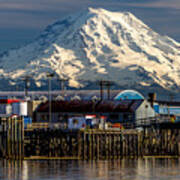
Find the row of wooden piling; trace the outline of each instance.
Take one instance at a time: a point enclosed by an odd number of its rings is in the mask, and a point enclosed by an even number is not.
[[[23,119],[20,117],[13,117],[9,118],[1,118],[0,125],[0,154],[2,158],[9,159],[24,159],[24,126]]]
[[[119,159],[123,157],[155,156],[180,156],[180,129],[167,129],[147,127],[139,131],[134,129],[132,130],[100,130],[96,129],[74,130],[50,129],[46,128],[42,129],[38,129],[24,130],[23,119],[14,117],[16,118],[8,118],[0,121],[0,157],[8,159],[24,159],[24,157],[35,157],[58,158],[79,159],[83,159],[87,160],[92,159],[98,160],[99,159]]]
[[[25,134],[25,155],[28,157],[32,156],[57,157],[78,157],[78,132],[80,131],[59,130],[43,129],[38,129],[31,131],[26,131]]]
[[[119,159],[123,157],[155,156],[180,156],[180,129],[157,129],[147,128],[140,132],[136,130],[109,131],[107,130],[88,130],[74,131],[52,130],[48,129],[44,130],[37,130],[29,132],[28,139],[26,139],[27,143],[25,143],[25,156],[55,157],[71,158],[84,159]]]
[[[84,130],[80,131],[58,130],[43,129],[41,130],[37,130],[26,132],[25,141],[25,156],[29,156],[62,157],[70,157],[80,159],[117,159],[123,156],[139,156],[138,152],[139,143],[138,145],[139,135],[140,135],[137,131],[133,130],[129,131],[114,131]]]
[[[141,136],[141,143],[140,141],[141,147],[141,154],[147,156],[155,156],[153,155],[162,156],[167,156],[165,155],[174,156],[180,156],[180,129],[161,129],[145,128]]]
[[[81,133],[81,137],[79,140],[79,152],[78,154],[80,158],[85,159],[119,159],[124,156],[139,156],[138,151],[138,138],[139,134],[135,131],[131,132],[125,131],[127,132],[117,131],[98,131],[94,130],[96,131],[86,131]]]

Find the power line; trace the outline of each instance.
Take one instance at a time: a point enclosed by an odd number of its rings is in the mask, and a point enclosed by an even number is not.
[[[100,87],[100,96],[102,101],[104,97],[104,87],[107,87],[107,90],[108,100],[110,100],[110,88],[113,84],[112,81],[106,80],[100,80],[98,83]]]
[[[28,97],[28,90],[30,87],[30,78],[32,77],[28,76],[26,76],[23,78],[21,79],[23,80],[25,84],[24,89],[25,87],[25,97]]]

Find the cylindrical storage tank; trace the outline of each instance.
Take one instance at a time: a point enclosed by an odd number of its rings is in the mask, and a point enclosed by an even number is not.
[[[20,102],[20,114],[18,115],[23,116],[27,116],[28,114],[28,106],[27,102]]]
[[[12,103],[12,114],[20,115],[19,114],[19,102],[17,103]]]
[[[6,115],[10,115],[12,112],[12,108],[11,104],[6,104]]]
[[[9,104],[0,104],[0,115],[11,115],[12,111],[11,105]]]
[[[27,102],[19,102],[17,103],[13,103],[12,106],[12,114],[15,114],[21,116],[27,116],[28,114],[28,109],[27,105],[28,107]]]
[[[6,104],[0,104],[0,113],[1,115],[4,114],[2,115],[6,114]]]

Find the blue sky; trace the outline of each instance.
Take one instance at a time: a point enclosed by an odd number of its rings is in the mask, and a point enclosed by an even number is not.
[[[115,11],[129,11],[142,20],[153,29],[159,33],[170,36],[180,42],[180,0],[27,0],[0,0],[0,51],[21,46],[22,45],[32,41],[41,33],[46,26],[68,15],[79,11],[88,7],[99,7],[104,8]]]

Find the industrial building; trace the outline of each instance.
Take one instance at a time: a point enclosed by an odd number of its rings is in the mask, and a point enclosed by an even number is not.
[[[64,119],[65,122],[70,117],[75,117],[79,116],[81,117],[85,117],[89,115],[93,115],[97,117],[101,117],[102,116],[106,117],[107,121],[117,123],[117,122],[124,123],[131,123],[135,122],[135,120],[139,119],[143,119],[149,117],[153,117],[155,116],[155,112],[148,101],[144,100],[125,100],[103,101],[95,101],[97,102],[89,101],[74,100],[70,101],[53,101],[51,102],[52,108],[52,118],[51,118],[53,122],[60,122]],[[49,120],[49,102],[46,102],[40,105],[35,113],[35,121],[38,122],[48,122]]]
[[[127,123],[131,124],[139,122],[144,119],[156,117],[156,115],[151,101],[151,103],[144,98],[142,94],[134,90],[112,90],[111,93],[107,92],[108,93],[96,90],[85,90],[75,91],[71,90],[60,94],[52,93],[51,95],[52,101],[48,101],[48,97],[46,94],[39,96],[39,100],[28,100],[28,101],[13,99],[0,100],[0,116],[2,117],[15,115],[27,117],[31,118],[33,122],[42,123],[52,123],[67,124],[74,119],[78,120],[83,121],[87,124],[91,122],[95,124],[101,124],[101,122],[114,123],[119,123],[123,124]]]
[[[84,117],[84,121],[92,121],[96,124],[100,123],[102,118],[107,122],[112,123],[120,123],[124,124],[127,123],[132,124],[144,119],[149,118],[155,117],[155,112],[153,108],[149,102],[138,92],[133,90],[126,90],[122,91],[114,91],[111,94],[111,99],[108,99],[109,96],[104,95],[102,100],[102,94],[99,93],[99,91],[87,91],[81,92],[83,91],[76,91],[75,93],[67,92],[65,97],[63,98],[59,96],[51,102],[47,101],[39,105],[34,114],[34,121],[39,122],[48,122],[50,121],[54,123],[68,123],[68,121],[73,119],[73,118],[82,120]],[[51,112],[48,110],[51,109]]]

